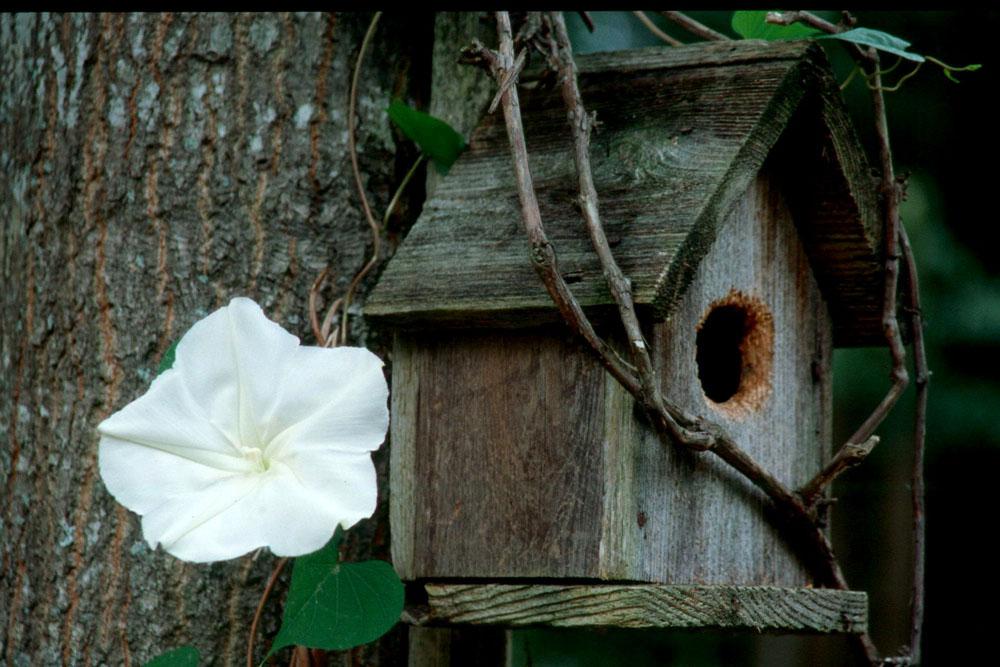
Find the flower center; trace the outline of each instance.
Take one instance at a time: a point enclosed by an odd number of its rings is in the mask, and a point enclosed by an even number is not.
[[[266,472],[269,467],[269,460],[265,458],[262,450],[256,447],[240,447],[242,456],[252,465],[255,472]]]

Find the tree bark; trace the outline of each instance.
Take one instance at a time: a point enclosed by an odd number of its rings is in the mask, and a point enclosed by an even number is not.
[[[102,486],[97,466],[97,423],[145,391],[165,350],[194,322],[239,294],[255,298],[268,315],[311,344],[306,298],[314,277],[328,267],[337,284],[323,292],[327,302],[340,295],[371,249],[368,231],[357,202],[347,149],[348,91],[358,47],[371,16],[367,14],[309,15],[2,15],[0,24],[0,265],[4,286],[0,317],[0,661],[8,665],[140,664],[173,647],[191,643],[200,649],[204,664],[242,664],[249,621],[274,560],[268,552],[211,565],[188,564],[146,546],[136,516],[117,504]],[[384,110],[393,96],[421,102],[428,86],[432,17],[387,17],[383,18],[364,64],[359,89],[358,147],[374,209],[383,211],[413,152],[398,149]],[[387,557],[385,447],[376,455],[382,500],[376,517],[355,530],[346,547],[352,557]],[[399,663],[405,643],[399,629],[387,640],[352,657],[366,664]],[[384,351],[356,316],[352,321],[352,342]],[[262,626],[261,650],[276,629],[279,594]]]

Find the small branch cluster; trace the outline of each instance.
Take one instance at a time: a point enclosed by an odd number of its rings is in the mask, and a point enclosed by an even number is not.
[[[917,425],[917,454],[914,466],[915,557],[917,561],[913,594],[913,628],[908,662],[917,662],[923,606],[923,510],[922,452],[925,429],[927,372],[915,265],[899,216],[900,188],[893,171],[878,56],[875,50],[857,51],[870,70],[882,169],[881,191],[885,224],[885,277],[882,319],[883,330],[892,358],[891,385],[884,398],[824,468],[797,492],[790,490],[743,451],[718,425],[685,413],[663,397],[635,309],[630,282],[617,265],[602,226],[589,157],[590,137],[596,117],[586,111],[578,88],[576,68],[564,20],[559,12],[531,15],[529,37],[537,45],[540,38],[548,41],[548,59],[558,71],[560,87],[573,137],[581,213],[625,330],[630,360],[626,361],[605,341],[599,337],[560,274],[554,248],[546,236],[530,173],[516,82],[525,60],[525,49],[516,54],[509,14],[497,11],[499,50],[495,52],[477,43],[465,51],[465,60],[486,66],[499,86],[491,108],[502,107],[511,150],[521,211],[535,269],[566,323],[589,344],[608,371],[631,393],[646,412],[664,444],[674,444],[696,451],[711,451],[762,490],[780,512],[790,537],[807,548],[806,559],[819,583],[843,589],[849,588],[824,530],[820,509],[827,489],[840,474],[862,462],[880,440],[873,434],[903,393],[909,381],[902,338],[896,314],[900,258],[906,259],[908,307],[914,338],[918,392]],[[768,21],[785,25],[798,21],[830,33],[846,29],[807,12],[770,13]],[[664,16],[699,37],[716,40],[728,38],[678,12],[663,12]],[[881,663],[876,649],[867,633],[859,637],[867,659],[873,664]],[[635,14],[672,45],[681,43],[657,29],[643,12]],[[853,19],[846,15],[842,25],[853,26]]]

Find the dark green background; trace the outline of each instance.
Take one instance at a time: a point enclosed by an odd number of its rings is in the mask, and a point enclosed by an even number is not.
[[[897,172],[911,175],[902,215],[918,258],[932,372],[927,447],[927,609],[923,647],[925,664],[968,664],[984,657],[993,620],[988,604],[999,593],[992,567],[996,557],[984,540],[993,526],[1000,455],[1000,274],[994,241],[997,139],[993,94],[1000,74],[991,46],[1000,24],[1000,12],[893,12],[856,12],[860,26],[883,30],[912,42],[911,50],[956,65],[983,63],[981,71],[959,74],[960,85],[947,80],[938,67],[927,64],[886,101]],[[883,653],[891,653],[908,640],[910,568],[910,467],[912,459],[913,386],[878,432],[883,439],[867,462],[838,481],[834,494],[840,499],[833,513],[835,543],[852,587],[870,592],[872,634]],[[575,667],[594,665],[852,665],[853,645],[843,637],[763,637],[706,633],[600,631],[518,631],[515,665]],[[842,442],[880,399],[888,385],[889,356],[883,349],[838,350],[835,355],[835,442]],[[577,53],[661,44],[630,12],[593,12],[597,30],[589,35],[576,14],[567,14]],[[875,156],[870,94],[857,76],[844,93],[870,156]],[[844,49],[828,41],[824,46],[841,82],[853,65]],[[691,16],[729,35],[730,12],[691,12]],[[684,41],[696,40],[657,17],[657,24]],[[887,80],[888,85],[913,65],[906,61]]]

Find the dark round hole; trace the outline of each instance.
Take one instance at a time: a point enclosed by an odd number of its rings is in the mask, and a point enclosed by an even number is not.
[[[696,357],[699,377],[705,396],[717,403],[724,403],[734,396],[739,390],[742,377],[743,361],[742,347],[747,330],[747,313],[743,308],[733,305],[722,305],[713,309],[705,319],[697,333],[696,344]]]

